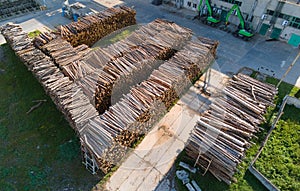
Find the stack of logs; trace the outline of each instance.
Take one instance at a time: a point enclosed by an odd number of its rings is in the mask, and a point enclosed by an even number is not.
[[[35,47],[31,41],[18,25],[9,24],[3,27],[1,31],[15,52],[39,81],[57,106],[78,134],[82,145],[96,158],[99,168],[105,173],[125,155],[128,147],[140,136],[148,132],[152,124],[157,121],[160,117],[191,84],[191,80],[197,77],[212,62],[217,46],[217,42],[206,39],[195,39],[185,43],[191,36],[191,31],[168,21],[157,20],[139,29],[125,40],[117,44],[130,47],[126,49],[113,45],[101,50],[108,59],[99,69],[90,64],[91,57],[85,55],[82,59],[70,59],[73,63],[68,63],[67,56],[76,57],[70,50],[75,50],[79,53],[78,47],[72,49],[71,45],[62,41],[58,38],[54,38],[39,46],[43,51]],[[84,88],[89,89],[89,85],[84,83],[95,83],[94,80],[100,77],[107,82],[102,84],[104,88],[110,83],[116,85],[121,75],[131,79],[137,72],[142,71],[143,62],[151,63],[155,59],[161,59],[168,57],[166,51],[185,46],[168,60],[151,73],[150,77],[134,87],[115,104],[109,108],[106,112],[99,116],[86,94]],[[96,54],[97,58],[105,60],[102,55]],[[165,28],[169,28],[164,34]],[[98,86],[101,80],[98,79]],[[86,82],[89,80],[94,82]]]
[[[1,28],[1,32],[14,51],[38,80],[56,105],[58,109],[62,112],[72,128],[77,132],[81,140],[82,145],[89,149],[89,143],[91,142],[98,147],[92,147],[97,151],[96,153],[101,155],[106,152],[109,148],[114,148],[114,141],[110,134],[98,124],[99,118],[98,112],[96,110],[82,91],[81,88],[64,76],[60,70],[51,59],[40,50],[36,48],[26,34],[19,25],[7,24]]]
[[[127,38],[105,48],[100,48],[94,51],[90,51],[86,45],[81,45],[75,48],[68,42],[56,36],[52,33],[43,33],[34,39],[34,44],[46,54],[51,57],[64,73],[68,77],[79,85],[87,96],[92,104],[96,103],[96,107],[101,114],[113,103],[117,102],[123,94],[129,92],[129,88],[146,78],[150,75],[152,71],[160,65],[162,60],[166,60],[172,56],[176,49],[181,48],[191,37],[193,31],[179,26],[174,23],[165,20],[157,19],[135,31]],[[111,98],[112,90],[116,96]],[[95,101],[95,90],[97,87],[96,97]]]
[[[83,44],[87,44],[85,45],[91,46],[100,39],[114,31],[130,25],[136,24],[135,16],[136,12],[132,9],[124,6],[122,6],[115,8],[110,8],[93,15],[83,17],[77,22],[73,22],[70,24],[60,26],[59,31],[62,38],[66,40],[72,44],[72,46],[77,46]]]
[[[157,70],[153,71],[149,78],[131,89],[129,94],[123,95],[120,101],[110,107],[105,113],[100,116],[101,126],[109,132],[114,137],[116,142],[123,146],[130,146],[140,136],[146,134],[152,126],[171,106],[174,102],[186,89],[192,85],[191,80],[198,76],[202,71],[206,69],[210,62],[214,59],[211,52],[210,48],[207,48],[208,44],[204,44],[198,40],[192,40],[185,45],[183,49],[179,51],[171,58],[160,66]]]
[[[99,76],[95,99],[95,105],[100,114],[107,110],[110,105],[117,102],[123,94],[129,92],[130,87],[142,81],[148,77],[154,69],[158,67],[161,63],[163,61],[168,59],[190,39],[192,35],[192,31],[188,29],[179,26],[174,23],[165,20],[157,19],[134,32],[125,39],[117,43],[111,45],[106,48],[96,50],[89,56],[85,59],[85,63],[92,65],[97,68],[102,69],[101,75]]]
[[[248,76],[241,74],[233,76],[228,85],[224,90],[224,96],[215,99],[211,105],[209,110],[202,114],[195,127],[192,133],[186,148],[186,152],[188,156],[195,160],[195,164],[203,168],[203,170],[211,172],[218,180],[223,181],[230,185],[233,175],[237,171],[237,167],[245,155],[245,151],[251,145],[250,140],[259,130],[259,126],[264,120],[263,116],[268,106],[273,104],[274,98],[277,93],[275,86],[261,82]]]

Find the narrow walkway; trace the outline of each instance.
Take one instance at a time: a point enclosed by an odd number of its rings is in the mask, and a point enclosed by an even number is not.
[[[179,153],[183,150],[191,132],[199,117],[199,113],[206,110],[214,96],[212,96],[209,100],[201,95],[199,89],[195,87],[201,84],[201,80],[199,80],[178,102],[161,120],[149,133],[138,147],[133,151],[112,176],[106,185],[106,189],[110,191],[146,191],[155,190],[170,170]],[[209,85],[211,93],[221,89],[227,78],[226,76],[212,69]]]

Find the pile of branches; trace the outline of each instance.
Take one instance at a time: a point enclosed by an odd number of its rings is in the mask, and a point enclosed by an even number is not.
[[[260,130],[259,126],[264,120],[264,115],[268,106],[273,105],[274,98],[277,93],[277,91],[274,85],[264,83],[243,74],[239,74],[234,76],[229,82],[228,86],[224,88],[224,96],[215,99],[211,105],[209,110],[202,114],[195,127],[192,133],[185,151],[189,157],[195,160],[195,164],[202,168],[205,172],[209,171],[219,180],[229,184],[232,182],[232,178],[237,169],[238,164],[240,164],[245,155],[246,149],[250,147],[251,144],[250,139]]]
[[[85,45],[91,46],[103,37],[109,34],[114,31],[130,25],[136,24],[135,16],[136,14],[135,10],[124,6],[122,6],[115,8],[109,8],[96,14],[95,14],[81,18],[79,22],[73,22],[70,24],[60,26],[59,31],[61,37],[66,40],[72,44],[72,46],[77,46],[83,44],[87,44]]]

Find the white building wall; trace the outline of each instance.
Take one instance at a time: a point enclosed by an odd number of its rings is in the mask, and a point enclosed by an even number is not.
[[[285,3],[281,12],[282,13],[293,16],[298,17],[300,18],[300,4],[298,5],[293,4],[289,3]]]
[[[285,40],[288,41],[291,37],[293,33],[296,34],[300,35],[300,30],[289,26],[288,26],[284,28],[282,32],[280,37]]]
[[[274,11],[276,9],[278,2],[278,0],[260,0],[256,1],[258,2],[256,7],[253,13],[252,28],[258,32],[260,28],[263,23],[267,24],[271,24],[269,23],[272,17],[271,15],[265,15],[268,17],[262,20],[262,16],[267,13],[265,12],[269,9]],[[287,40],[291,37],[292,33],[299,34],[300,36],[300,30],[289,26],[282,26],[283,19],[279,18],[277,18],[276,23],[274,27],[283,29],[282,33],[281,34],[281,38]],[[283,7],[281,13],[288,15],[294,16],[300,18],[300,5],[298,5],[294,3],[286,2]],[[246,16],[245,13],[249,15],[252,10],[252,8],[255,2],[255,0],[238,0],[242,2],[240,9],[244,16]],[[218,0],[211,0],[211,4],[213,8],[213,6],[217,6],[218,8],[222,8],[222,10],[226,10],[228,11],[233,5],[233,4]],[[200,0],[183,0],[183,7],[192,10],[197,11],[197,8]],[[205,4],[205,0],[203,0],[203,4]],[[187,3],[190,2],[190,4]],[[193,5],[195,4],[196,6]]]

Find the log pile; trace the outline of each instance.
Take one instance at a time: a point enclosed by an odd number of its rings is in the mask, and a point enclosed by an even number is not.
[[[136,24],[135,16],[136,12],[132,9],[124,6],[122,6],[115,8],[109,8],[96,14],[95,14],[81,18],[79,22],[73,22],[69,24],[60,26],[59,31],[61,37],[66,40],[72,44],[72,46],[77,46],[83,44],[87,44],[85,45],[91,46],[103,37],[109,34],[114,31],[130,25]]]
[[[19,25],[7,24],[1,28],[1,32],[16,54],[20,58],[41,84],[56,105],[58,109],[62,112],[72,128],[76,131],[82,142],[80,143],[89,149],[89,145],[94,144],[98,146],[92,148],[97,150],[97,156],[102,155],[110,148],[114,148],[114,140],[107,131],[98,125],[99,117],[98,113],[94,107],[90,103],[88,99],[79,86],[72,82],[69,78],[64,76],[60,69],[55,64],[51,59],[40,50],[36,48],[26,34]]]
[[[246,149],[251,145],[250,140],[259,130],[259,126],[264,120],[263,114],[264,114],[268,106],[273,104],[274,98],[277,93],[275,86],[261,82],[243,74],[234,75],[224,90],[224,96],[215,99],[211,105],[209,110],[202,114],[195,127],[192,133],[186,148],[187,155],[194,160],[196,165],[201,167],[205,172],[209,171],[219,180],[229,184],[231,183],[233,175],[237,170],[237,166],[241,163],[243,158],[244,158]]]
[[[71,44],[52,33],[42,33],[39,37],[34,39],[34,44],[46,54],[49,55],[62,70],[64,74],[74,81],[80,86],[93,105],[95,102],[95,90],[97,87],[96,98],[96,105],[101,114],[111,105],[111,100],[113,104],[125,93],[129,92],[129,88],[141,81],[151,74],[154,68],[157,68],[161,62],[160,60],[165,60],[172,56],[174,49],[179,49],[185,42],[191,38],[192,31],[188,29],[179,26],[174,23],[167,21],[158,19],[135,31],[127,38],[121,41],[111,45],[106,48],[91,51],[84,45],[73,48]],[[97,86],[97,81],[103,81],[103,77],[106,83],[107,79],[112,79],[109,83],[104,86]],[[111,99],[112,89],[114,89],[114,95],[120,95]],[[141,41],[137,41],[137,38],[142,39]],[[104,70],[104,75],[100,70]],[[101,73],[100,77],[97,76]]]
[[[110,132],[112,137],[114,137],[116,142],[123,146],[129,146],[138,138],[142,135],[146,134],[155,122],[170,108],[172,104],[187,88],[191,86],[191,80],[198,76],[210,63],[214,59],[211,54],[211,50],[198,40],[192,40],[171,58],[160,66],[158,69],[153,71],[149,78],[131,89],[129,93],[123,96],[120,101],[113,105],[100,116],[102,126],[106,131]]]
[[[65,76],[69,77],[73,81],[75,81],[78,86],[82,89],[85,95],[89,98],[90,102],[94,105],[94,90],[95,92],[98,77],[96,69],[92,67],[81,61],[86,55],[88,55],[91,50],[88,46],[83,44],[76,47],[73,47],[70,43],[66,41],[61,38],[49,33],[41,33],[39,38],[35,38],[33,42],[35,46],[44,52],[44,53],[52,58],[55,64],[59,66]],[[43,42],[39,39],[47,39]]]
[[[58,66],[62,69],[67,66],[71,64],[71,63],[79,60],[89,52],[90,50],[87,45],[81,45],[75,48],[68,42],[64,40],[59,37],[57,37],[41,47],[40,48],[45,54],[51,57]]]
[[[159,66],[163,60],[167,60],[190,39],[192,35],[192,31],[188,29],[179,26],[174,23],[165,20],[157,19],[134,32],[125,39],[117,43],[111,45],[106,48],[96,50],[90,55],[86,57],[85,62],[90,65],[103,71],[99,77],[95,98],[95,105],[100,114],[106,111],[111,104],[116,102],[120,99],[122,95],[127,93],[131,87],[147,78],[155,68]]]
[[[86,55],[82,54],[80,60],[74,52],[80,53],[85,47],[74,47],[58,38],[51,39],[40,45],[41,50],[37,48],[19,26],[11,24],[2,27],[1,31],[15,52],[39,81],[50,96],[58,108],[64,115],[72,127],[77,132],[83,146],[96,158],[99,168],[105,173],[125,155],[128,147],[142,135],[148,132],[151,127],[172,104],[191,84],[191,80],[197,77],[210,63],[214,59],[213,55],[217,46],[216,42],[194,39],[186,43],[191,37],[191,31],[173,23],[161,20],[157,20],[147,25],[142,27],[125,40],[119,43],[120,47],[112,45],[104,49],[99,49]],[[132,78],[140,78],[136,73],[141,74],[143,70],[148,70],[150,76],[139,84],[135,86],[118,101],[105,112],[99,116],[95,108],[90,102],[90,95],[94,94],[96,80],[98,87],[105,88],[112,86],[122,87],[124,83],[129,83]],[[179,48],[185,46],[175,54],[173,48]],[[95,63],[97,59],[102,60],[100,65]],[[167,59],[174,54],[167,62],[159,61]],[[132,80],[132,84],[138,83]]]
[[[42,49],[42,46],[46,45],[48,43],[53,40],[57,38],[58,36],[52,32],[48,33],[50,32],[45,32],[38,35],[38,36],[33,39],[33,43],[37,48]]]

